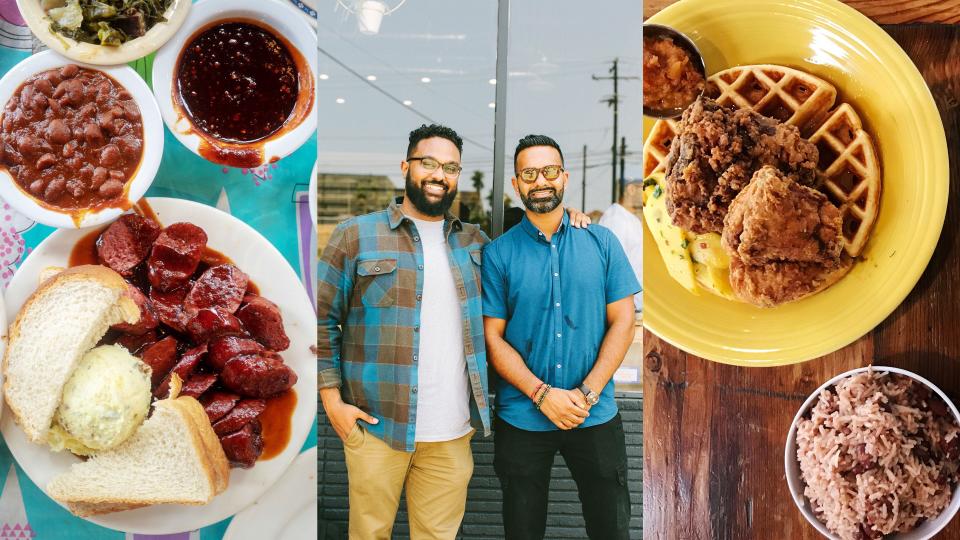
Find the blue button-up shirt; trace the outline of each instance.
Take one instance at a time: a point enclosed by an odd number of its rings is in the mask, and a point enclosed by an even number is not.
[[[506,319],[505,339],[520,355],[533,374],[552,386],[565,389],[577,389],[594,366],[606,331],[606,305],[640,292],[641,287],[618,240],[610,230],[596,224],[584,229],[569,227],[569,215],[565,212],[557,232],[549,240],[524,216],[522,222],[485,247],[482,274],[483,316]],[[531,399],[506,381],[500,380],[497,386],[496,402],[497,414],[513,426],[530,431],[545,431],[558,429],[546,416],[536,409]],[[613,418],[617,411],[614,395],[614,384],[612,380],[602,390],[599,403],[593,407],[582,428],[600,424]]]

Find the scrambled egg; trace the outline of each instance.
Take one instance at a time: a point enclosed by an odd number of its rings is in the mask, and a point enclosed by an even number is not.
[[[50,447],[57,451],[65,448],[78,455],[88,455],[117,446],[131,436],[145,419],[151,402],[151,369],[121,346],[107,345],[89,350],[80,361],[64,388],[61,402],[48,435]]]
[[[728,299],[737,300],[729,283],[730,258],[721,246],[720,235],[715,233],[697,234],[682,229],[674,225],[666,209],[666,199],[663,186],[664,176],[663,172],[653,173],[644,183],[643,200],[643,214],[648,228],[657,243],[658,249],[671,277],[692,293],[699,296],[701,288]]]

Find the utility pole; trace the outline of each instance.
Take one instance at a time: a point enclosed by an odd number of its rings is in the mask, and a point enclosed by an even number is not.
[[[587,159],[587,145],[583,145],[582,173],[582,198],[581,211],[585,213],[587,212],[585,198],[586,200],[586,181]]]
[[[612,76],[602,77],[592,75],[593,80],[613,80],[613,96],[602,101],[613,107],[613,140],[611,148],[612,188],[612,202],[619,200],[618,189],[617,166],[618,112],[619,95],[618,86],[619,79],[640,79],[640,77],[623,77],[619,76],[618,67],[618,57],[612,61],[612,66],[608,72]]]
[[[625,137],[621,137],[621,142],[619,156],[619,168],[620,166],[619,174],[619,178],[623,180],[625,173],[625,160],[626,148]]]

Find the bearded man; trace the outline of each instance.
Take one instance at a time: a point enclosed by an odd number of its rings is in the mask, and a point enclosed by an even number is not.
[[[338,225],[322,254],[318,267],[318,361],[320,396],[329,421],[344,444],[349,486],[349,535],[351,539],[390,539],[402,490],[406,488],[411,538],[454,539],[464,515],[468,482],[474,470],[470,442],[475,430],[490,435],[487,371],[482,319],[481,280],[482,248],[490,240],[477,225],[465,223],[450,214],[461,171],[462,139],[451,128],[426,124],[410,133],[406,156],[399,166],[405,180],[405,196],[392,201],[386,210],[352,218]],[[576,212],[573,220],[589,222],[584,214]]]
[[[595,225],[580,229],[572,228],[562,202],[568,178],[559,144],[548,136],[530,135],[520,140],[515,153],[515,174],[511,184],[527,210],[521,222],[484,248],[482,276],[483,316],[488,358],[501,378],[496,389],[495,446],[494,466],[503,492],[503,516],[506,540],[539,540],[544,537],[551,471],[555,455],[561,454],[577,485],[588,537],[599,540],[627,540],[630,510],[624,430],[614,397],[613,374],[620,365],[635,333],[633,296],[641,287],[617,238],[608,229]]]

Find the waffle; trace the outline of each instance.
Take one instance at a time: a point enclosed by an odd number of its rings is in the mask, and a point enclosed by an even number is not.
[[[881,186],[881,172],[876,150],[871,138],[863,129],[859,117],[849,104],[844,103],[832,110],[838,93],[831,84],[810,74],[791,68],[773,65],[751,65],[731,68],[717,73],[708,78],[706,94],[725,106],[751,109],[764,115],[798,127],[803,135],[818,147],[820,157],[817,169],[823,184],[822,190],[841,211],[843,219],[844,252],[853,259],[861,254],[878,215]],[[643,145],[643,167],[645,178],[657,171],[663,171],[670,145],[678,130],[679,120],[657,120]]]
[[[818,170],[823,178],[823,191],[841,211],[843,223],[844,251],[852,257],[856,257],[861,254],[878,215],[881,189],[881,171],[876,151],[870,136],[863,130],[860,118],[851,106],[844,103],[835,110],[808,139],[818,147],[819,157]]]
[[[710,78],[706,93],[722,106],[751,109],[763,115],[799,128],[802,135],[808,138],[826,117],[837,97],[836,89],[829,83],[817,77],[795,69],[773,65],[737,66],[717,73]]]

